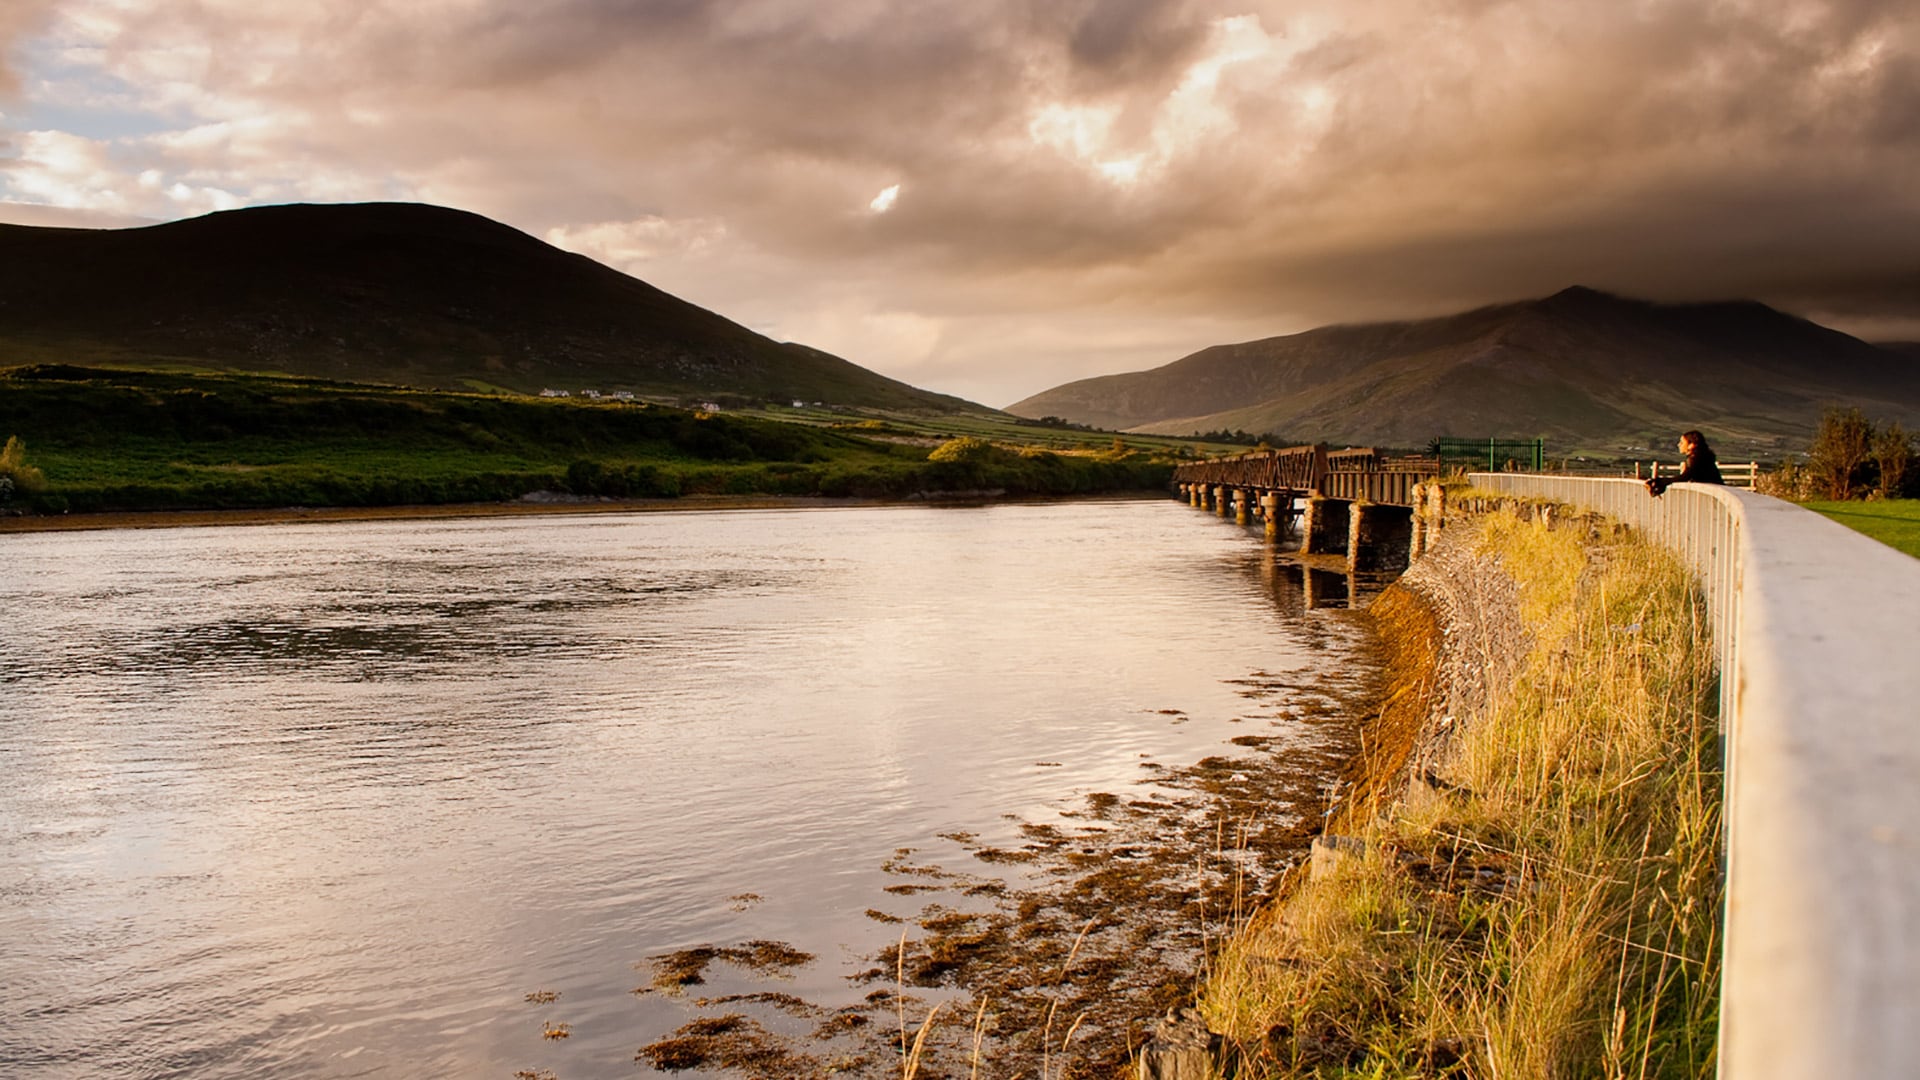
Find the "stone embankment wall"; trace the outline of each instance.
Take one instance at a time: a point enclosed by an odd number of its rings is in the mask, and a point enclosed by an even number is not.
[[[1701,624],[1679,568],[1639,545],[1621,545],[1621,526],[1606,517],[1527,497],[1475,492],[1449,506],[1434,496],[1416,520],[1414,564],[1369,606],[1383,651],[1384,692],[1310,862],[1221,954],[1196,1012],[1169,1019],[1138,1075],[1166,1079],[1233,1067],[1301,1076],[1323,1064],[1387,1063],[1395,1068],[1474,1061],[1523,1074],[1558,1053],[1583,1061],[1652,1045],[1651,1020],[1664,1006],[1633,1000],[1627,1006],[1635,1026],[1598,1048],[1563,1032],[1597,1030],[1589,975],[1598,939],[1625,932],[1620,911],[1641,912],[1641,850],[1618,851],[1617,835],[1684,836],[1648,889],[1687,879],[1668,907],[1699,914],[1658,924],[1686,963],[1713,963],[1718,772],[1713,766],[1710,652],[1686,645]],[[1712,990],[1678,998],[1687,1042],[1682,1068],[1712,1061]],[[1507,992],[1553,1001],[1506,1016],[1498,1006],[1463,1020],[1433,971],[1477,988],[1481,1006]],[[1621,792],[1655,774],[1672,810],[1645,814]],[[1483,895],[1516,897],[1491,937],[1466,933],[1467,925],[1484,927]],[[1539,972],[1506,971],[1499,958],[1519,946],[1540,947]],[[1590,918],[1561,921],[1526,897],[1574,904]],[[1606,597],[1646,616],[1646,627],[1614,618]],[[1561,766],[1596,783],[1563,785],[1550,781]],[[1482,1045],[1461,1032],[1495,1019]],[[1569,867],[1630,867],[1619,874],[1563,871]],[[1563,1034],[1534,1041],[1536,1020]],[[1368,1033],[1384,1022],[1397,1034],[1377,1042]],[[1648,695],[1645,678],[1673,691]],[[1623,979],[1638,969],[1615,957]]]
[[[1419,552],[1409,569],[1369,605],[1383,650],[1386,688],[1380,712],[1363,731],[1361,752],[1344,775],[1346,794],[1328,819],[1330,834],[1405,797],[1421,798],[1439,781],[1435,776],[1452,734],[1488,713],[1513,686],[1535,642],[1520,610],[1517,584],[1495,557],[1477,549],[1478,532],[1470,516],[1455,511],[1450,527],[1440,528],[1437,513],[1419,524]]]
[[[1367,608],[1377,624],[1386,676],[1381,711],[1363,730],[1360,751],[1341,776],[1343,795],[1329,814],[1327,832],[1315,842],[1314,857],[1301,870],[1364,854],[1364,846],[1341,835],[1367,817],[1407,798],[1422,799],[1441,781],[1435,774],[1451,735],[1487,713],[1512,686],[1534,643],[1521,615],[1517,584],[1494,557],[1477,550],[1478,531],[1468,518],[1457,516],[1451,528],[1422,527],[1419,558]],[[1197,1009],[1181,1009],[1161,1020],[1138,1062],[1137,1080],[1212,1080],[1233,1070],[1223,1037],[1209,1030]],[[1280,901],[1308,875],[1302,871],[1281,887]]]

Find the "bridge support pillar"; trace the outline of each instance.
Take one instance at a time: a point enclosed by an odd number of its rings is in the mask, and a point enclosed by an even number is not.
[[[1415,485],[1411,492],[1412,517],[1408,551],[1409,561],[1416,560],[1423,556],[1443,524],[1446,498],[1444,488],[1437,480]]]
[[[1307,499],[1301,528],[1302,540],[1300,550],[1301,554],[1343,554],[1347,551],[1352,500],[1330,498],[1316,494]]]
[[[1350,510],[1348,565],[1349,573],[1398,572],[1408,566],[1414,514],[1411,507],[1374,503],[1354,503]]]
[[[1348,606],[1357,591],[1357,584],[1351,575],[1322,570],[1304,569],[1302,573],[1302,587],[1303,607],[1308,610],[1332,607]]]
[[[1203,504],[1203,500],[1201,492],[1201,485],[1197,484],[1189,484],[1185,486],[1186,492],[1190,506],[1194,508],[1200,508]]]
[[[1230,512],[1231,490],[1225,486],[1216,486],[1211,489],[1211,493],[1214,500],[1214,509],[1217,515],[1224,517]]]
[[[1250,489],[1240,488],[1233,490],[1236,523],[1243,526],[1248,525],[1250,521],[1250,504],[1253,494]]]
[[[1260,516],[1267,525],[1267,540],[1283,540],[1294,533],[1294,517],[1301,512],[1294,509],[1294,492],[1268,492],[1260,497]]]

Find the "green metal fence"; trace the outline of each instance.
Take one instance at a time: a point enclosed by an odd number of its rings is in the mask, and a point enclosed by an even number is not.
[[[1543,438],[1524,440],[1490,438],[1478,439],[1444,437],[1434,439],[1428,446],[1429,451],[1437,460],[1442,471],[1454,465],[1493,472],[1510,471],[1544,472],[1545,450]]]

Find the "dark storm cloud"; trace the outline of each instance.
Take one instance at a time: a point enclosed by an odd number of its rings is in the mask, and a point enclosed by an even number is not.
[[[112,76],[206,121],[195,128],[98,150],[48,137],[31,193],[100,191],[103,161],[165,180],[93,208],[157,216],[219,200],[411,196],[467,206],[700,291],[696,298],[779,334],[845,334],[818,343],[910,377],[912,363],[990,365],[1018,319],[1137,326],[1141,340],[1166,340],[1147,323],[1278,333],[1333,319],[1420,313],[1549,292],[1573,282],[1664,298],[1747,295],[1870,319],[1911,313],[1920,251],[1920,34],[1905,4],[1883,0],[1657,0],[1614,6],[1575,0],[1341,3],[1334,0],[987,0],[906,4],[877,0],[508,0],[243,6],[170,0],[68,1]],[[1097,358],[1056,343],[1057,378],[1026,354],[1003,359],[1019,378],[1063,381]],[[17,2],[0,15],[0,43],[25,31]],[[178,179],[199,203],[167,194]]]

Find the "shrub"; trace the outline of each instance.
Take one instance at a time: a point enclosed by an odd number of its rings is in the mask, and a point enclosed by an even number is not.
[[[1809,451],[1807,467],[1815,494],[1835,501],[1852,498],[1856,490],[1869,485],[1874,445],[1873,426],[1857,408],[1829,408],[1824,414]]]
[[[1793,501],[1806,501],[1814,498],[1813,479],[1810,473],[1805,467],[1790,461],[1784,463],[1773,472],[1757,474],[1754,483],[1754,490],[1759,493]]]
[[[1899,423],[1893,422],[1873,437],[1872,443],[1873,457],[1878,469],[1878,484],[1876,491],[1882,498],[1901,498],[1909,486],[1913,448],[1909,434]]]
[[[25,446],[17,436],[10,436],[0,454],[0,476],[10,480],[8,493],[35,494],[45,487],[44,476],[40,469],[27,464],[25,460]]]
[[[927,459],[932,462],[950,462],[964,464],[990,464],[1009,456],[1007,452],[982,439],[971,436],[960,436],[947,441],[929,453]]]

